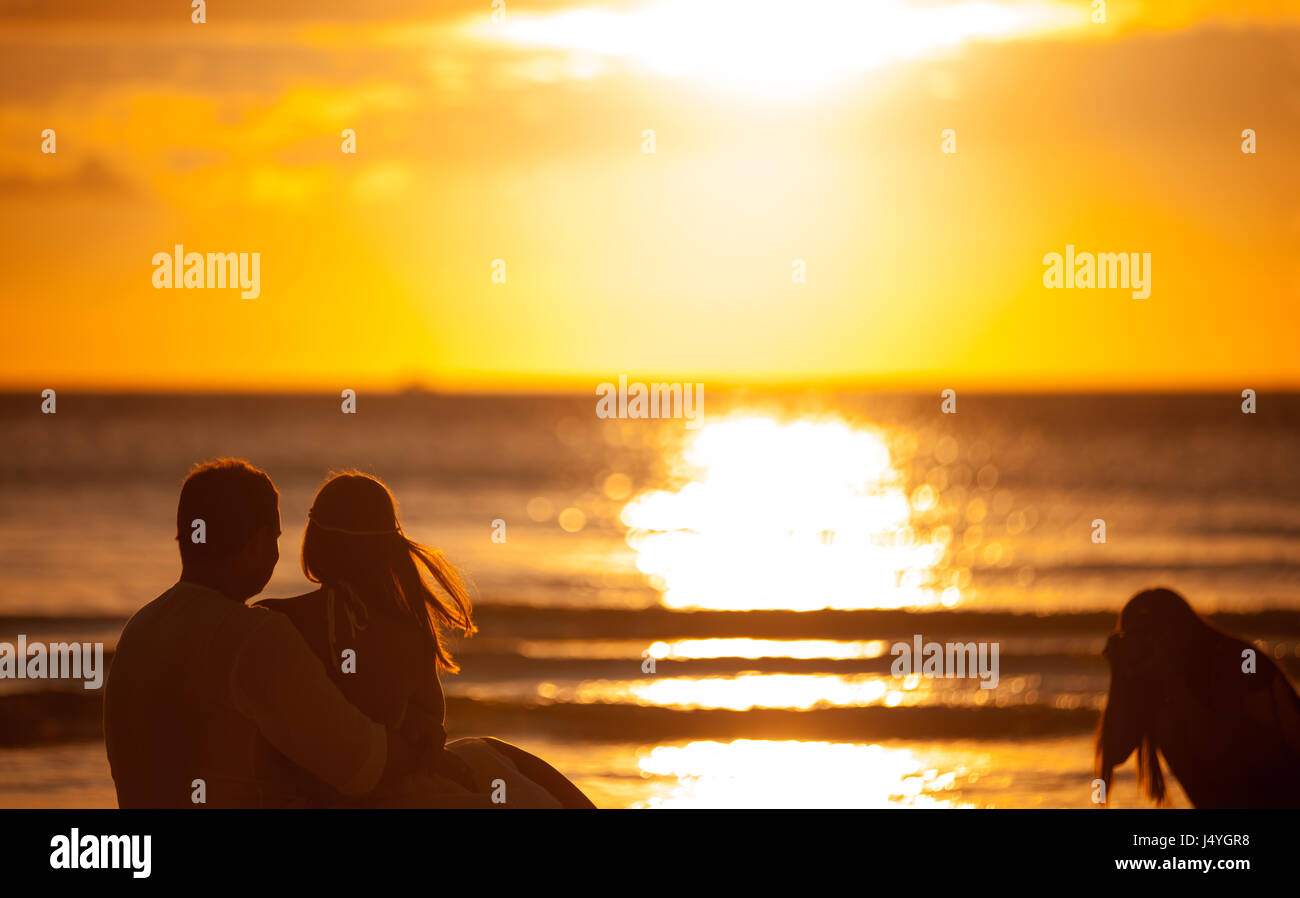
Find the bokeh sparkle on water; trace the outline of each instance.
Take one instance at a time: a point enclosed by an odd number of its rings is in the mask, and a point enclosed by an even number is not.
[[[0,607],[14,635],[114,640],[122,619],[167,587],[176,576],[175,490],[193,462],[217,454],[244,455],[271,472],[282,495],[282,557],[267,595],[292,595],[307,589],[295,560],[306,510],[326,471],[355,466],[384,477],[401,500],[404,526],[466,569],[479,586],[480,636],[453,645],[464,672],[444,680],[453,735],[500,735],[542,755],[607,806],[1089,806],[1092,732],[1108,679],[1100,650],[1119,604],[1152,581],[1176,584],[1201,611],[1237,612],[1235,626],[1297,676],[1298,634],[1278,614],[1300,602],[1300,475],[1294,461],[1300,397],[1275,397],[1254,417],[1216,396],[968,396],[960,415],[941,415],[931,395],[717,396],[698,431],[677,420],[598,420],[587,397],[444,397],[413,394],[368,399],[363,429],[339,414],[332,397],[73,396],[59,427],[33,417],[27,396],[0,397]],[[6,752],[0,804],[94,805],[113,800],[101,748],[50,742]],[[917,633],[999,642],[1003,675],[997,689],[981,690],[975,681],[890,677],[889,645]],[[1118,802],[1141,803],[1128,766],[1121,773]],[[1110,543],[1092,544],[1090,521],[1106,517]],[[491,539],[497,519],[508,525],[508,540]]]
[[[939,580],[951,533],[947,528],[921,529],[915,517],[935,506],[933,494],[922,491],[909,498],[905,474],[894,466],[887,434],[832,419],[782,422],[767,417],[739,415],[708,423],[690,435],[673,468],[690,479],[676,490],[652,489],[641,492],[624,507],[620,520],[628,527],[627,542],[638,552],[637,567],[662,588],[662,603],[673,608],[800,610],[917,607],[958,604],[960,588]]]

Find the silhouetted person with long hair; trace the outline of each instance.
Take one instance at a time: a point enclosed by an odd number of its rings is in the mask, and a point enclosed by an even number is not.
[[[1138,783],[1150,800],[1163,805],[1166,791],[1161,755],[1196,808],[1300,808],[1300,699],[1284,673],[1263,651],[1210,625],[1177,593],[1160,587],[1138,593],[1126,604],[1104,653],[1111,670],[1111,687],[1097,737],[1097,775],[1105,782],[1109,798],[1113,770],[1137,750]]]
[[[349,473],[334,476],[316,493],[303,539],[301,563],[305,577],[322,586],[314,592],[288,599],[265,600],[259,604],[288,616],[317,654],[332,678],[359,709],[399,733],[415,749],[413,772],[438,777],[467,794],[448,797],[447,806],[490,806],[494,782],[505,782],[504,806],[592,808],[593,804],[563,774],[530,753],[497,739],[468,739],[446,744],[445,700],[437,672],[458,670],[440,636],[440,628],[473,634],[470,596],[460,575],[439,551],[409,539],[400,528],[394,496],[382,482],[365,474]],[[285,770],[323,804],[347,803],[345,796],[310,775]],[[395,793],[385,800],[396,805],[413,800]]]
[[[265,587],[277,562],[280,525],[277,491],[266,474],[241,460],[225,459],[197,466],[182,485],[176,520],[182,567],[180,581],[133,615],[120,636],[106,686],[104,720],[107,753],[120,807],[252,807],[301,803],[257,763],[261,747],[267,742],[343,794],[361,798],[409,766],[399,756],[406,746],[348,702],[320,668],[319,661],[294,627],[284,617],[244,604]]]

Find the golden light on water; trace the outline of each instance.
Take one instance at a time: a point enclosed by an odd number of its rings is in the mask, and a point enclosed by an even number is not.
[[[655,642],[647,650],[651,657],[658,659],[685,660],[728,658],[756,658],[825,659],[836,660],[877,658],[884,654],[886,647],[884,640],[856,641],[814,640],[770,640],[743,638],[714,638],[710,639],[688,639],[671,642]]]
[[[583,703],[611,703],[674,708],[682,710],[705,709],[745,710],[756,708],[778,708],[800,710],[835,707],[908,706],[925,703],[935,696],[935,683],[957,683],[957,687],[945,688],[941,701],[951,704],[970,704],[985,697],[968,688],[965,681],[934,681],[911,676],[900,680],[880,675],[792,674],[766,674],[746,673],[733,676],[677,677],[637,680],[589,680],[570,686],[544,682],[536,687],[536,696],[548,701]],[[477,686],[464,692],[489,701],[496,693],[491,687]]]
[[[970,677],[934,678],[911,674],[900,677],[872,674],[801,674],[744,672],[734,675],[658,677],[654,679],[601,679],[542,681],[523,679],[473,683],[449,682],[447,695],[491,702],[523,702],[529,704],[610,704],[670,708],[678,710],[744,710],[764,708],[804,711],[834,708],[899,707],[940,707],[955,708],[1010,707],[1040,703],[1043,685],[1040,675],[1002,678],[994,688],[982,688],[981,681]],[[1045,698],[1062,709],[1101,708],[1105,698],[1081,682]]]
[[[968,771],[960,768],[945,770],[932,766],[909,749],[846,743],[737,740],[730,742],[697,741],[683,746],[658,746],[639,759],[640,770],[647,775],[677,779],[663,793],[648,800],[645,806],[668,808],[705,807],[808,807],[880,808],[901,806],[920,807],[959,807],[953,791]]]
[[[850,641],[817,639],[795,640],[736,638],[710,638],[657,641],[647,646],[644,640],[530,640],[519,643],[519,654],[529,658],[602,659],[621,659],[648,655],[658,660],[696,660],[733,658],[750,659],[776,658],[810,660],[818,659],[833,660],[868,659],[882,657],[888,645],[882,640]]]
[[[929,678],[913,674],[900,678],[871,674],[774,674],[742,673],[734,676],[670,677],[636,680],[591,679],[575,684],[544,683],[522,687],[528,700],[541,699],[548,702],[630,704],[686,710],[705,709],[744,710],[763,708],[806,710],[840,707],[900,707],[931,706],[956,707],[1011,706],[1034,703],[1038,698],[1038,690],[1025,688],[1024,678],[1008,680],[991,689],[981,688],[978,680],[967,678]],[[452,691],[484,700],[492,700],[521,693],[507,683],[501,686],[481,685]],[[1057,695],[1053,700],[1061,708],[1097,707],[1102,698],[1085,693]]]
[[[765,707],[803,709],[831,706],[867,706],[882,702],[891,691],[891,680],[885,677],[866,675],[854,676],[778,674],[743,674],[735,677],[663,678],[630,684],[635,700],[659,706],[745,710]]]
[[[884,435],[836,420],[779,422],[771,418],[750,416],[711,421],[691,435],[676,462],[687,481],[676,490],[648,490],[631,499],[620,514],[640,570],[662,587],[662,602],[672,608],[817,610],[955,605],[959,590],[937,588],[934,569],[945,553],[943,534],[921,540],[912,524],[912,509],[903,475],[894,468]]]

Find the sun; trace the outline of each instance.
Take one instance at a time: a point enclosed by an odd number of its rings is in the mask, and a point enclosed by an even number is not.
[[[608,63],[667,76],[690,78],[732,91],[763,95],[800,95],[854,78],[882,66],[930,55],[975,40],[1005,39],[1080,25],[1087,20],[1081,6],[1054,2],[1000,2],[968,0],[923,5],[894,0],[870,3],[853,0],[665,0],[632,8],[587,7],[547,13],[510,13],[499,19],[477,19],[464,26],[470,38],[546,53],[566,53],[572,56],[570,71],[577,77],[590,77]]]

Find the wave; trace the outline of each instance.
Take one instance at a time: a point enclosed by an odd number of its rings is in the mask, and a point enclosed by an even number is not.
[[[823,610],[811,611],[757,610],[751,611],[679,610],[656,607],[626,609],[565,607],[483,602],[475,607],[475,619],[482,633],[517,638],[591,639],[624,637],[663,640],[679,638],[740,637],[767,639],[875,639],[922,633],[927,639],[976,634],[990,636],[1105,635],[1114,628],[1117,612],[1061,612],[1041,613],[944,609],[936,610]],[[1245,612],[1216,612],[1205,616],[1222,629],[1251,636],[1300,637],[1300,612],[1292,609],[1274,608]],[[26,632],[121,629],[127,618],[115,615],[0,615],[0,634]]]
[[[1091,708],[1062,709],[1039,704],[1008,707],[825,708],[806,710],[768,709],[678,709],[616,704],[556,703],[541,705],[449,697],[446,703],[450,737],[518,731],[522,720],[535,734],[579,741],[656,743],[676,739],[782,739],[868,742],[894,738],[933,739],[998,739],[1080,734],[1095,728],[1099,715]],[[9,747],[102,739],[102,697],[99,693],[46,691],[0,696],[0,746]]]

